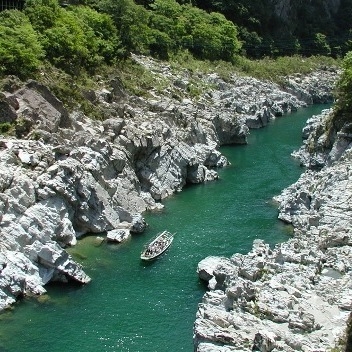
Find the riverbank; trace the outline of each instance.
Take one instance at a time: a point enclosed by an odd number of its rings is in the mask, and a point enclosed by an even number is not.
[[[111,79],[102,90],[87,92],[87,98],[104,111],[105,121],[92,121],[80,111],[68,112],[63,104],[43,85],[33,81],[23,83],[12,77],[8,78],[1,96],[2,122],[15,123],[16,138],[9,136],[1,138],[1,236],[1,309],[8,307],[20,297],[45,292],[45,284],[54,280],[64,281],[73,280],[86,284],[90,280],[81,267],[65,252],[65,247],[74,246],[78,238],[87,233],[118,232],[125,240],[133,233],[143,232],[146,225],[142,215],[143,211],[162,209],[162,199],[180,190],[187,184],[214,180],[218,177],[215,168],[227,165],[227,159],[217,150],[220,145],[245,142],[249,129],[265,126],[271,119],[311,103],[332,101],[331,91],[338,71],[324,69],[307,76],[289,77],[286,87],[245,77],[235,76],[227,83],[215,75],[197,74],[198,78],[207,88],[203,96],[193,96],[190,92],[190,73],[186,71],[174,73],[170,67],[143,57],[134,58],[155,74],[156,82],[161,76],[171,82],[165,91],[151,91],[149,98],[129,96],[116,79]]]
[[[351,223],[352,215],[350,206],[352,194],[350,168],[352,155],[351,151],[352,139],[347,125],[331,138],[331,134],[323,127],[331,118],[332,110],[326,110],[321,115],[312,117],[304,130],[304,146],[293,155],[300,158],[302,164],[313,167],[305,172],[296,183],[286,189],[274,199],[279,203],[279,219],[294,226],[294,237],[272,249],[261,241],[255,241],[251,252],[246,255],[235,254],[230,258],[218,258],[210,257],[199,263],[198,270],[200,277],[209,282],[210,291],[203,297],[203,301],[199,306],[194,332],[198,351],[250,351],[254,349],[262,351],[282,350],[287,351],[326,351],[335,347],[342,352],[345,348],[347,323],[352,309],[351,300]]]
[[[313,105],[273,121],[265,128],[250,131],[246,145],[234,145],[224,146],[219,149],[232,165],[217,170],[219,177],[218,181],[186,186],[182,191],[163,200],[163,211],[143,213],[148,226],[142,234],[133,234],[131,238],[120,244],[103,241],[96,235],[83,236],[68,252],[83,265],[85,271],[92,279],[88,285],[53,283],[45,286],[47,293],[38,297],[29,297],[20,301],[11,309],[0,315],[0,348],[10,352],[22,350],[38,352],[38,345],[34,339],[40,342],[41,350],[74,352],[78,350],[136,352],[193,351],[193,326],[198,305],[207,288],[204,282],[198,279],[196,271],[199,261],[211,255],[230,257],[235,252],[246,254],[251,250],[254,239],[261,238],[272,246],[287,240],[291,234],[291,228],[277,220],[277,205],[271,199],[300,177],[303,168],[289,154],[301,146],[301,131],[308,117],[319,113],[327,105]],[[140,259],[140,251],[156,234],[165,229],[176,232],[173,244],[164,255],[153,263],[143,263]]]

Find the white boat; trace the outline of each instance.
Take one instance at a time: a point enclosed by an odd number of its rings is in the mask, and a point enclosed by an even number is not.
[[[145,246],[141,254],[141,259],[147,261],[152,260],[156,258],[166,251],[166,250],[171,244],[173,240],[174,235],[167,231],[162,231],[164,232],[158,233],[158,234],[150,243]]]

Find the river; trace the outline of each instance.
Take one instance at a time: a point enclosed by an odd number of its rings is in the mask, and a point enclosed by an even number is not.
[[[103,352],[107,351],[154,352],[166,352],[193,351],[192,329],[198,304],[207,287],[197,278],[196,269],[199,261],[209,255],[230,256],[236,252],[247,253],[251,248],[253,239],[261,238],[272,245],[286,240],[290,234],[291,228],[277,220],[277,208],[270,199],[284,188],[297,180],[302,170],[289,154],[301,144],[301,131],[306,119],[327,106],[314,106],[276,120],[264,129],[252,130],[246,146],[228,146],[221,149],[231,162],[229,167],[219,170],[220,179],[214,182],[187,187],[181,192],[164,201],[165,209],[161,213],[144,214],[149,226],[145,233],[133,236],[129,242],[117,245],[96,242],[96,236],[84,237],[71,252],[83,265],[92,279],[91,283],[83,287],[74,285],[49,285],[48,294],[37,299],[24,299],[17,303],[13,308],[0,315],[0,352]],[[142,246],[163,228],[176,233],[173,244],[164,255],[152,263],[141,263],[139,256]]]

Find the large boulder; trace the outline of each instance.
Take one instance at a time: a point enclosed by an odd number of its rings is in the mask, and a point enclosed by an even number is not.
[[[17,118],[17,114],[13,102],[11,105],[11,99],[5,96],[5,94],[1,93],[0,94],[0,123],[10,123],[14,122]]]
[[[34,81],[30,81],[27,86],[15,92],[14,95],[19,103],[19,108],[17,111],[18,118],[23,121],[27,121],[28,130],[21,131],[22,135],[28,134],[33,126],[36,128],[49,132],[57,132],[59,127],[67,126],[68,122],[68,113],[61,102],[44,86]]]

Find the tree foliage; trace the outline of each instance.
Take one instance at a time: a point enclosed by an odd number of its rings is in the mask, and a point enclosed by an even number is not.
[[[163,59],[175,56],[184,51],[191,53],[197,59],[214,61],[219,60],[234,62],[240,53],[253,58],[274,57],[299,54],[308,55],[341,55],[352,48],[352,31],[349,24],[352,5],[352,0],[341,0],[339,10],[334,12],[327,6],[321,6],[321,1],[325,2],[328,0],[291,1],[290,14],[295,21],[281,10],[281,15],[272,0],[255,1],[249,0],[79,0],[69,0],[70,6],[62,7],[57,0],[26,0],[26,6],[23,12],[10,15],[6,11],[1,15],[0,60],[0,73],[14,72],[13,68],[22,60],[22,73],[29,74],[39,66],[41,58],[48,60],[57,67],[73,75],[79,74],[82,70],[91,72],[104,63],[111,63],[132,52],[154,56]]]
[[[95,56],[100,56],[102,60],[109,62],[113,60],[117,52],[121,45],[117,30],[114,24],[112,19],[109,15],[105,14],[99,13],[91,8],[84,6],[73,6],[68,9],[73,12],[78,19],[82,21],[87,28],[88,33],[90,33],[91,39],[93,43],[95,51]]]
[[[100,4],[100,9],[111,14],[121,35],[121,39],[126,51],[132,51],[154,55],[161,58],[167,59],[171,53],[187,49],[199,58],[211,60],[215,59],[232,60],[240,47],[240,43],[237,37],[237,29],[235,25],[219,13],[208,13],[189,4],[180,4],[174,0],[158,0],[138,3],[146,5],[140,5],[131,0],[122,0],[118,2],[111,0],[103,0]]]
[[[57,0],[28,0],[25,11],[31,22],[34,28],[38,31],[40,40],[46,54],[46,58],[58,67],[72,74],[78,74],[81,69],[91,70],[98,66],[103,62],[109,62],[114,59],[116,53],[119,45],[119,41],[117,31],[111,18],[106,14],[99,13],[95,10],[91,8],[83,6],[73,6],[66,9],[59,6]]]
[[[14,10],[0,12],[0,73],[5,74],[14,74],[25,77],[37,70],[41,62],[43,51],[38,39],[38,37],[29,20],[21,11]]]
[[[338,108],[342,113],[347,115],[349,120],[352,122],[352,51],[349,51],[345,57],[343,63],[343,72],[338,83],[338,100],[337,104]]]
[[[26,3],[25,12],[36,31],[41,34],[46,30],[53,27],[56,21],[62,10],[59,5],[57,0],[27,0]]]
[[[146,54],[148,53],[148,48],[151,38],[150,27],[148,26],[149,18],[149,12],[142,6],[137,4],[132,0],[121,0],[117,1],[113,0],[102,0],[96,5],[99,10],[111,16],[120,36],[121,43],[126,53],[130,51]]]
[[[259,58],[265,56],[273,56],[299,54],[307,56],[321,54],[338,56],[346,53],[346,44],[348,33],[351,28],[352,0],[341,0],[336,2],[325,0],[317,0],[303,1],[293,0],[289,2],[266,0],[259,1],[247,0],[194,0],[195,5],[208,11],[217,11],[225,15],[225,17],[238,25],[240,30],[240,38],[243,42],[243,48],[250,57]]]

